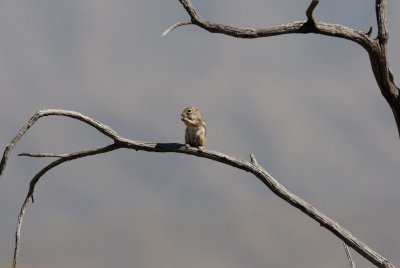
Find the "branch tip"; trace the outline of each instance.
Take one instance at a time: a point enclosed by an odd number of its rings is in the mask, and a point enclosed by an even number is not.
[[[365,33],[367,36],[371,36],[373,28],[372,25],[369,30],[367,30],[369,31]]]
[[[17,155],[19,156],[34,157],[39,158],[46,157],[50,157],[61,158],[66,157],[69,155],[67,154],[59,154],[43,153],[21,153]]]
[[[258,163],[254,154],[250,154],[250,160],[251,164],[253,164],[255,166],[259,165],[258,164]]]
[[[343,242],[344,247],[345,249],[346,255],[347,257],[351,268],[355,268],[355,265],[353,261],[349,250],[346,244],[346,243]]]
[[[163,38],[165,36],[176,28],[180,26],[189,25],[194,24],[191,22],[180,22],[182,23],[177,23],[173,25],[163,32],[162,34]]]

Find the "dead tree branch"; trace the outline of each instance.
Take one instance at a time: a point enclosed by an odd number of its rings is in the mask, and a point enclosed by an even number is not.
[[[212,33],[218,33],[238,38],[255,38],[268,37],[289,34],[306,34],[311,33],[334,37],[341,38],[354,42],[362,46],[366,50],[369,55],[371,66],[376,80],[382,94],[391,108],[395,119],[400,138],[400,88],[395,82],[389,68],[387,56],[387,42],[388,38],[387,17],[387,0],[376,0],[376,12],[378,28],[378,34],[376,39],[372,38],[370,31],[366,33],[362,31],[356,30],[342,25],[326,23],[315,20],[313,16],[313,12],[320,0],[312,0],[306,12],[307,21],[298,21],[261,28],[238,28],[226,25],[211,22],[199,16],[190,0],[178,0],[191,18],[191,23],[200,27]],[[181,25],[175,25],[175,27],[171,27],[169,31],[164,32],[164,35],[176,28]]]
[[[349,264],[351,268],[355,268],[355,265],[353,261],[349,250],[346,244],[344,243],[343,243],[345,250],[347,258],[348,258]]]
[[[177,23],[173,25],[169,28],[163,32],[162,36],[166,36],[169,32],[173,31],[175,28],[186,25],[190,25],[193,23],[191,22],[180,22],[182,23]]]
[[[215,161],[252,173],[274,193],[293,206],[299,209],[335,235],[345,243],[354,249],[377,266],[384,268],[394,268],[392,264],[354,236],[347,230],[302,199],[289,191],[268,173],[262,166],[258,164],[254,155],[250,155],[250,161],[240,159],[215,151],[206,150],[202,151],[192,148],[187,148],[183,144],[175,143],[157,143],[138,141],[125,138],[119,135],[109,127],[89,117],[77,112],[71,111],[51,109],[37,111],[28,122],[21,129],[6,148],[4,152],[0,167],[0,172],[3,172],[12,149],[33,124],[35,124],[40,118],[48,116],[61,116],[73,118],[81,121],[95,128],[104,135],[112,139],[113,143],[104,147],[83,151],[67,154],[31,154],[25,153],[21,155],[32,157],[57,157],[57,159],[50,163],[36,174],[30,182],[29,189],[22,206],[18,218],[17,227],[15,235],[15,247],[13,263],[13,268],[16,268],[19,250],[20,240],[20,233],[24,215],[30,200],[33,200],[33,196],[36,185],[42,176],[48,171],[65,162],[85,157],[104,153],[123,148],[150,152],[175,153],[186,154],[209,159]]]

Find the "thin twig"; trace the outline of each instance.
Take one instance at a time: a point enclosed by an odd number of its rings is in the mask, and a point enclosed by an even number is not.
[[[306,14],[307,17],[309,22],[314,22],[313,13],[314,9],[315,9],[319,2],[319,0],[312,0],[312,1],[307,9]]]
[[[176,28],[182,26],[186,25],[190,25],[194,23],[190,22],[180,22],[182,23],[177,23],[173,25],[163,32],[162,36],[164,37],[165,36]]]
[[[42,153],[21,153],[17,155],[19,156],[23,156],[39,158],[43,158],[47,157],[52,158],[50,157],[57,158],[61,158],[69,156],[69,154],[60,154]]]
[[[368,36],[371,36],[373,29],[373,27],[371,26],[368,31],[369,32],[364,33]]]
[[[50,170],[55,167],[65,162],[80,158],[108,152],[115,150],[120,148],[120,146],[116,144],[112,144],[108,146],[90,150],[78,152],[66,155],[52,162],[45,167],[41,170],[34,176],[30,182],[29,189],[19,213],[18,217],[17,226],[15,234],[15,245],[13,261],[13,268],[16,268],[20,245],[20,241],[21,229],[25,212],[30,199],[34,202],[33,196],[36,184],[39,182],[40,178]],[[33,155],[27,154],[28,157]]]
[[[367,36],[364,32],[355,30],[342,25],[325,23],[318,21],[313,21],[316,27],[309,27],[309,22],[312,17],[312,13],[320,0],[313,0],[310,4],[306,12],[309,20],[305,21],[296,21],[291,23],[279,24],[267,27],[259,28],[241,28],[215,23],[209,21],[199,16],[195,8],[190,0],[179,0],[179,1],[187,12],[191,19],[192,24],[194,24],[210,32],[223,34],[239,38],[255,38],[268,37],[289,34],[296,34],[313,33],[342,38],[355,42],[366,48],[371,47],[375,43],[373,39]]]
[[[106,136],[114,140],[118,135],[116,132],[106,125],[99,122],[89,117],[78,112],[56,109],[46,109],[37,111],[23,127],[19,130],[17,134],[6,147],[3,153],[3,156],[0,163],[0,176],[2,175],[5,169],[9,156],[11,152],[14,147],[23,136],[30,128],[34,124],[41,118],[47,116],[61,116],[73,118],[83,122],[93,127]]]
[[[353,261],[349,250],[346,244],[344,242],[343,244],[345,249],[346,255],[347,257],[351,268],[355,268],[355,265]]]

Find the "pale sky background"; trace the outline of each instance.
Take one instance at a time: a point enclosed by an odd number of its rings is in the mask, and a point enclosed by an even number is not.
[[[35,111],[42,108],[57,108],[79,111],[108,125],[125,137],[141,140],[163,142],[183,142],[184,130],[179,114],[187,105],[198,105],[208,125],[208,148],[245,159],[253,152],[259,161],[278,181],[329,216],[396,265],[400,267],[400,194],[400,142],[391,110],[381,95],[373,77],[367,53],[359,46],[348,41],[316,35],[291,35],[253,40],[241,40],[206,32],[194,26],[181,27],[163,38],[161,33],[174,23],[189,20],[187,15],[177,0],[150,1],[140,0],[3,0],[0,4],[0,124],[0,145],[3,149]],[[36,188],[35,203],[28,208],[22,230],[20,268],[98,268],[121,267],[156,268],[226,268],[349,267],[341,241],[297,210],[280,199],[250,174],[207,160],[185,155],[151,153],[122,150],[99,156],[68,162],[45,175]],[[16,148],[0,181],[0,267],[11,267],[16,219],[30,180],[48,161],[16,157],[20,152],[69,152],[95,147],[110,141],[78,121],[60,118],[46,118],[38,123]],[[236,26],[258,27],[304,19],[309,0],[249,1],[229,0],[195,0],[194,4],[202,16],[213,21]],[[376,36],[374,0],[321,0],[315,12],[316,19],[367,31],[372,25]],[[400,81],[400,31],[399,2],[389,1],[389,54],[391,70]],[[357,268],[374,266],[352,251]]]

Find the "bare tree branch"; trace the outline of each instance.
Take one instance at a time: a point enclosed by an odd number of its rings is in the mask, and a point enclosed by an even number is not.
[[[378,35],[377,39],[373,39],[370,35],[372,31],[372,27],[367,33],[338,24],[331,24],[318,21],[313,18],[313,12],[320,0],[312,0],[306,12],[307,21],[298,21],[261,28],[238,28],[226,25],[211,22],[199,16],[196,10],[190,0],[178,0],[191,18],[192,24],[196,25],[212,33],[218,33],[238,38],[255,38],[268,37],[287,34],[306,34],[311,33],[346,39],[362,46],[369,54],[372,69],[376,80],[382,94],[391,108],[396,122],[399,136],[400,138],[400,88],[390,77],[389,65],[387,59],[387,42],[388,38],[387,19],[387,0],[376,0],[376,12],[378,27]]]
[[[93,127],[109,138],[113,139],[117,136],[116,132],[107,126],[103,124],[80,113],[71,111],[55,109],[48,109],[42,110],[37,111],[25,125],[19,130],[17,134],[12,140],[9,144],[4,151],[2,159],[0,163],[0,176],[2,175],[6,166],[9,156],[11,152],[14,147],[26,132],[30,129],[32,125],[42,117],[54,115],[55,116],[63,116],[73,118],[81,121]]]
[[[15,235],[15,245],[13,261],[13,268],[17,268],[17,262],[20,244],[20,239],[21,229],[25,212],[30,199],[34,202],[33,196],[36,185],[40,179],[46,172],[59,165],[65,162],[84,157],[109,152],[116,149],[120,148],[117,144],[112,144],[108,146],[95,149],[68,154],[63,155],[62,157],[54,161],[49,164],[44,168],[37,173],[30,182],[29,189],[19,213]],[[39,157],[44,157],[45,154],[22,154],[26,156]],[[51,154],[46,154],[50,157],[55,157]]]
[[[180,22],[182,23],[177,23],[173,25],[169,28],[163,32],[162,36],[166,36],[169,32],[173,31],[175,28],[186,25],[190,25],[193,23],[191,22]]]
[[[13,268],[16,268],[20,242],[20,233],[24,214],[30,199],[33,201],[33,195],[36,184],[45,173],[55,167],[65,162],[84,157],[109,152],[117,149],[124,148],[152,152],[169,152],[185,154],[205,158],[235,167],[244,171],[252,173],[274,193],[293,206],[297,208],[310,217],[339,238],[377,266],[384,268],[394,268],[392,264],[354,236],[347,230],[302,199],[289,191],[268,173],[263,167],[258,164],[253,154],[250,161],[240,159],[215,151],[207,150],[201,151],[192,147],[186,148],[184,144],[174,143],[155,143],[131,140],[120,136],[113,130],[107,126],[97,121],[78,112],[61,110],[50,109],[38,111],[18,133],[12,140],[5,150],[2,161],[4,170],[8,157],[11,151],[18,141],[35,122],[41,117],[50,115],[70,117],[81,121],[90,125],[98,130],[103,134],[113,139],[114,143],[107,146],[95,149],[67,154],[30,154],[24,153],[25,156],[38,157],[46,156],[59,158],[48,165],[36,174],[31,181],[27,195],[19,213],[16,234],[15,250],[13,264]]]
[[[347,257],[351,268],[355,268],[355,265],[353,261],[349,250],[346,244],[344,242],[343,244],[345,249],[346,255]]]
[[[383,95],[389,104],[395,117],[396,122],[400,133],[400,90],[399,85],[396,84],[394,80],[393,74],[390,70],[387,57],[387,42],[389,38],[388,28],[387,23],[387,0],[376,0],[376,16],[378,29],[378,33],[377,38],[375,41],[374,48],[370,54],[369,52],[372,69],[375,77]]]
[[[70,154],[59,154],[43,153],[21,153],[17,155],[19,156],[23,156],[32,157],[41,158],[48,157],[61,158],[66,157]]]
[[[254,154],[250,154],[250,161],[253,165],[257,166],[258,164],[258,163]]]
[[[366,35],[370,37],[372,33],[373,27],[371,26],[369,30],[368,31],[367,33],[366,31]]]

